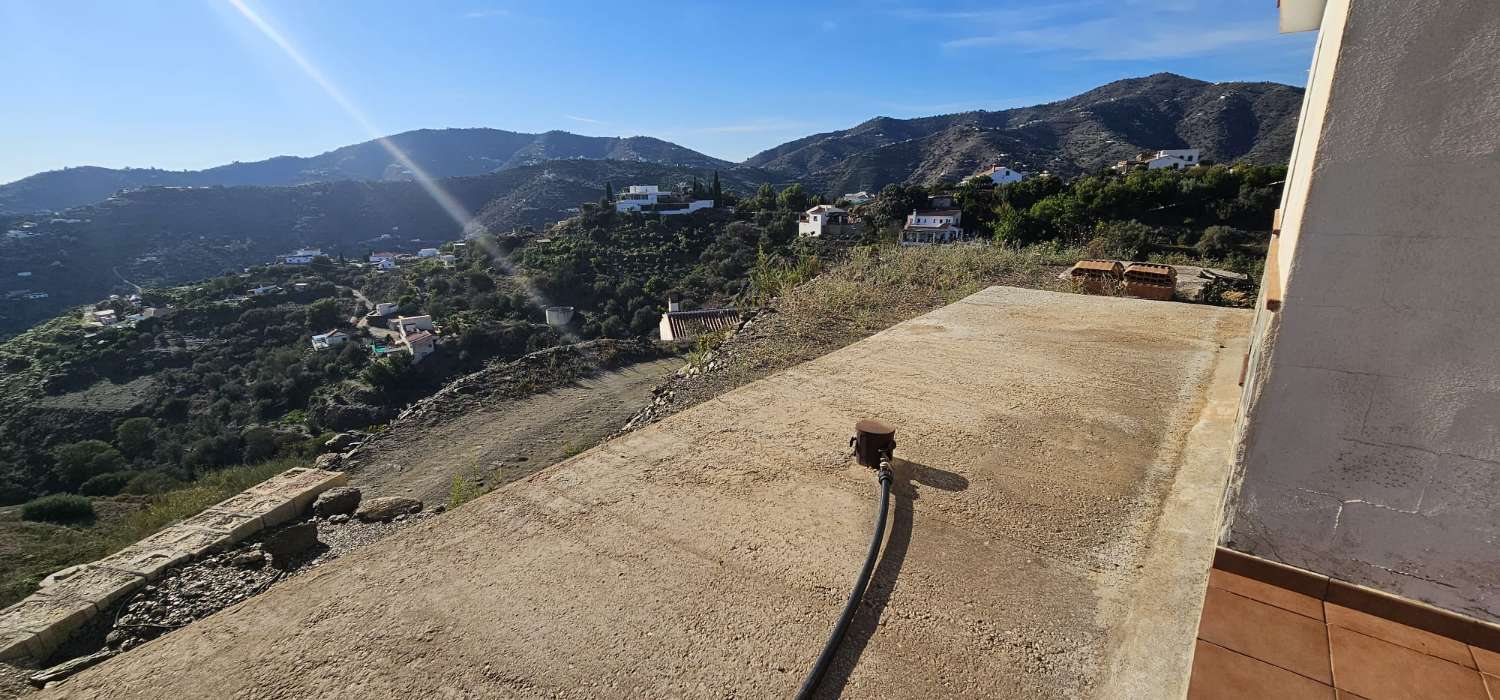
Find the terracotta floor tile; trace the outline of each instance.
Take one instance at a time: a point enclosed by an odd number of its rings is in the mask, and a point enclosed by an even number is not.
[[[1279,700],[1330,700],[1334,698],[1333,689],[1305,677],[1198,639],[1196,647],[1188,695],[1189,700],[1259,700],[1263,698],[1275,698]]]
[[[1372,700],[1431,698],[1445,700],[1490,700],[1478,671],[1339,626],[1330,626],[1328,630],[1332,649],[1334,685],[1340,689],[1348,690]]]
[[[1500,677],[1487,674],[1482,674],[1482,678],[1486,685],[1491,700],[1500,700]]]
[[[1471,646],[1470,649],[1480,671],[1493,676],[1500,676],[1500,654],[1489,650]]]
[[[1199,638],[1331,685],[1326,626],[1320,621],[1217,588],[1210,587],[1207,591],[1199,631]]]
[[[1210,570],[1209,585],[1287,610],[1320,620],[1324,617],[1322,601],[1317,598],[1225,571]]]
[[[1345,690],[1335,689],[1337,700],[1368,700],[1367,698]]]
[[[1477,667],[1467,645],[1461,642],[1332,603],[1325,603],[1325,613],[1328,624],[1352,630],[1472,668]]]

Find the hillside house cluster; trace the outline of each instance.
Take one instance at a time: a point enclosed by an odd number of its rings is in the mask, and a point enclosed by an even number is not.
[[[799,237],[830,238],[852,237],[858,235],[861,227],[861,221],[844,209],[833,205],[819,205],[809,209],[799,216],[798,229]]]
[[[846,203],[850,206],[857,206],[868,203],[876,199],[876,195],[866,191],[861,191],[852,193],[844,193],[839,200]]]
[[[615,197],[614,205],[617,212],[630,212],[653,213],[664,215],[680,215],[715,207],[715,200],[696,199],[688,192],[665,191],[654,185],[631,185]]]
[[[1118,162],[1113,168],[1118,172],[1126,172],[1137,169],[1145,169],[1150,170],[1167,168],[1174,169],[1183,169],[1195,166],[1201,163],[1201,149],[1193,148],[1186,149],[1168,149],[1141,153],[1135,158]]]

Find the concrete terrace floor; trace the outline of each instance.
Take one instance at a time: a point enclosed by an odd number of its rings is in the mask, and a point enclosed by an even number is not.
[[[876,479],[846,456],[854,421],[877,416],[898,426],[897,486],[888,539],[865,603],[823,692],[851,697],[1180,697],[1185,690],[1225,476],[1249,311],[997,287],[614,440],[80,674],[47,693],[61,697],[789,697],[819,651],[862,561],[873,518]]]

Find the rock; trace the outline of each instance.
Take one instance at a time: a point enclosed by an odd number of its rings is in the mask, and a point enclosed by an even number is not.
[[[344,460],[344,455],[340,453],[322,454],[316,459],[313,466],[317,469],[328,470],[337,470],[338,465]]]
[[[329,517],[329,522],[335,524],[342,524],[348,522],[351,518],[349,514],[337,514]]]
[[[442,513],[446,511],[446,505],[442,504],[438,504],[431,509],[431,513],[438,514]]]
[[[356,512],[356,517],[365,522],[380,521],[390,521],[398,515],[420,512],[423,506],[420,500],[408,497],[397,496],[368,499],[363,501]]]
[[[33,686],[40,688],[47,688],[74,674],[109,658],[117,653],[113,650],[107,648],[86,656],[75,658],[31,675],[29,679]]]
[[[242,568],[259,568],[265,564],[265,554],[261,549],[255,548],[234,554],[229,561],[231,565]]]
[[[357,434],[349,432],[342,432],[335,435],[324,443],[324,447],[330,452],[342,452],[346,451],[360,441],[361,437]]]
[[[262,549],[278,559],[304,552],[319,543],[316,523],[310,522],[305,522],[287,527],[267,537],[262,544]]]
[[[324,492],[318,496],[313,506],[314,513],[321,517],[353,513],[359,507],[362,496],[360,489],[356,487],[336,487]]]

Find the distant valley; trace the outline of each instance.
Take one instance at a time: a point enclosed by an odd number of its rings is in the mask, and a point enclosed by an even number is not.
[[[1197,146],[1207,161],[1277,163],[1288,159],[1302,89],[1269,83],[1208,83],[1168,73],[1114,82],[1070,99],[1034,107],[907,119],[876,118],[848,130],[807,136],[766,151],[736,165],[658,139],[587,137],[561,132],[526,134],[490,129],[419,130],[388,137],[493,232],[541,226],[567,218],[581,203],[600,199],[606,184],[673,184],[721,176],[726,190],[747,195],[761,185],[801,183],[809,192],[831,196],[890,185],[953,182],[993,163],[1068,177],[1097,170],[1147,149]],[[257,263],[300,246],[321,246],[332,255],[360,256],[377,247],[407,248],[460,236],[460,229],[377,141],[369,141],[308,158],[288,156],[186,172],[140,169],[76,168],[39,174],[0,187],[0,325],[2,337],[64,310],[130,286],[182,283]]]

